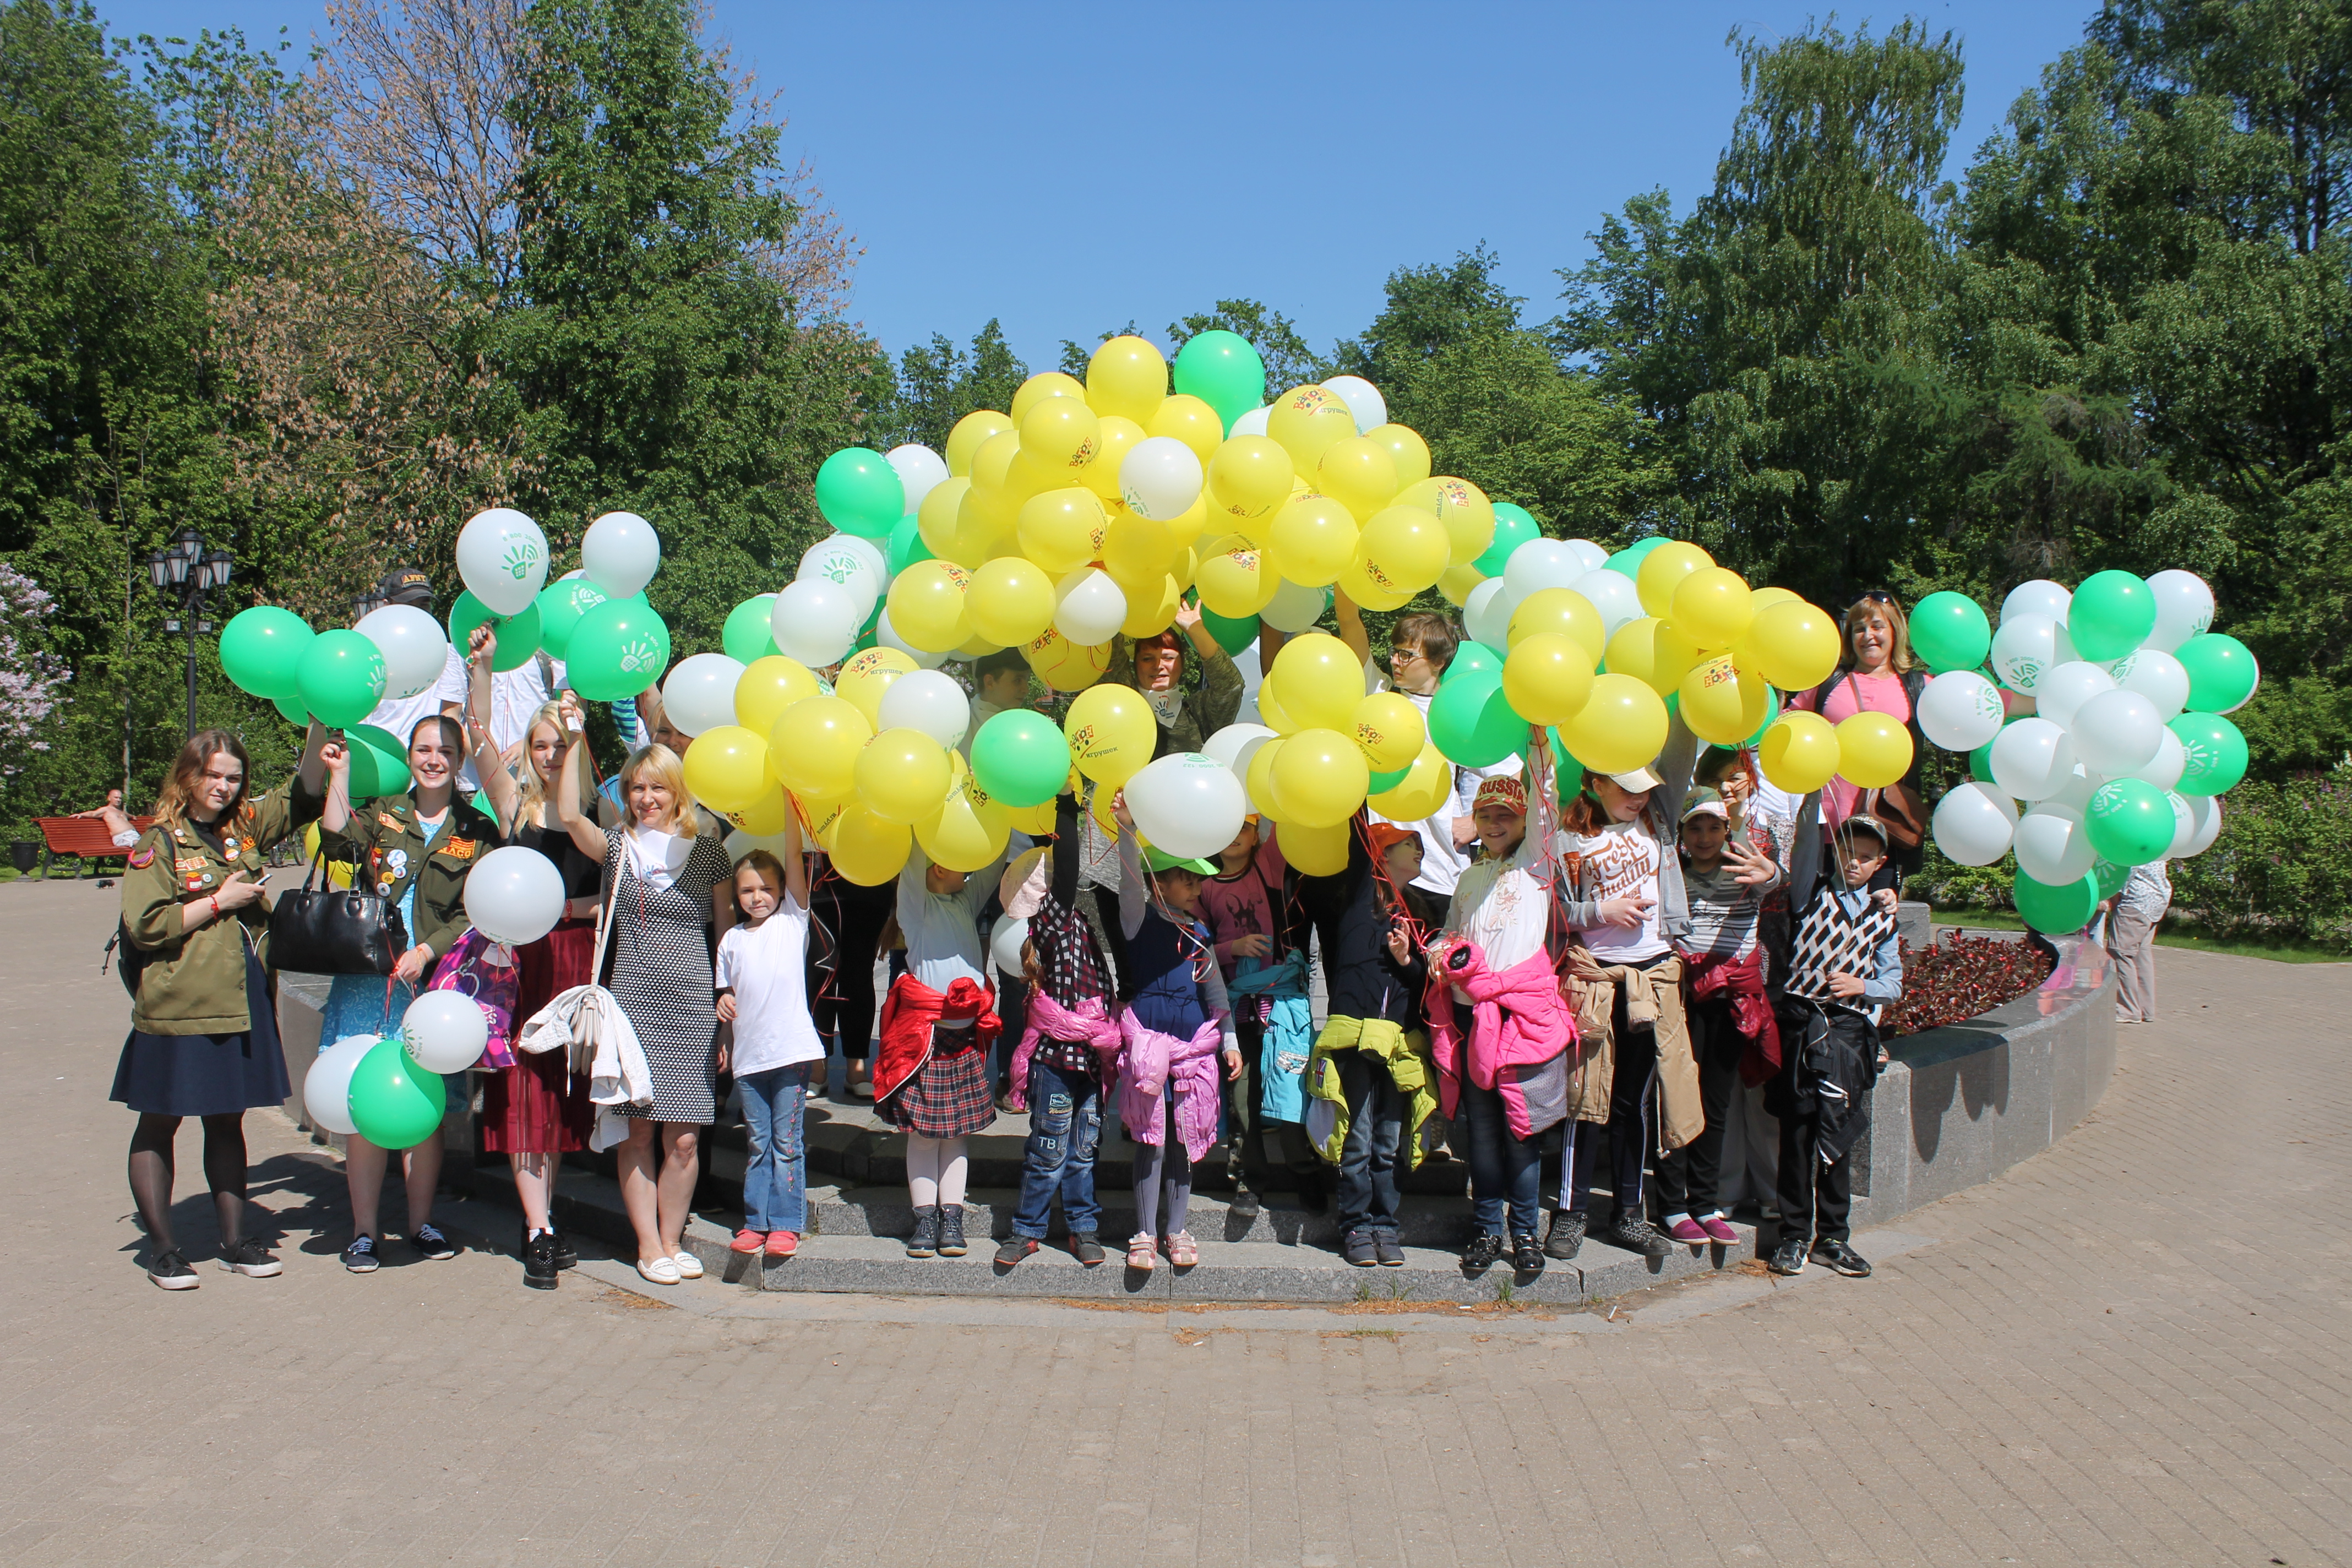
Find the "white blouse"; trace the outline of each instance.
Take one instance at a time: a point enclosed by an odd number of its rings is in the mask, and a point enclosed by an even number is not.
[[[1445,934],[1477,942],[1490,970],[1508,970],[1544,950],[1548,921],[1549,890],[1536,873],[1540,862],[1540,846],[1530,837],[1508,858],[1481,859],[1463,870],[1447,917]],[[1457,1002],[1467,1004],[1471,997],[1459,986],[1454,988]]]

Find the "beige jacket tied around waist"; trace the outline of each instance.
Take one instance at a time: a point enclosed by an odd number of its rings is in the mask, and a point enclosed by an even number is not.
[[[1570,1115],[1578,1121],[1607,1121],[1613,1081],[1613,1014],[1617,992],[1623,990],[1629,1027],[1650,1026],[1655,1031],[1659,1094],[1659,1153],[1686,1146],[1705,1129],[1705,1112],[1681,995],[1682,960],[1673,955],[1647,968],[1601,964],[1581,942],[1570,945],[1563,966],[1563,992],[1574,1008],[1580,1038],[1571,1064],[1570,1091]]]

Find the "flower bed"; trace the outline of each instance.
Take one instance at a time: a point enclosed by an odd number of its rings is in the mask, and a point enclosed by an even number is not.
[[[1882,1032],[1890,1038],[1970,1019],[2039,987],[2052,972],[2052,962],[2046,952],[2026,942],[1952,934],[1919,952],[1903,943],[1904,994],[1886,1014]]]

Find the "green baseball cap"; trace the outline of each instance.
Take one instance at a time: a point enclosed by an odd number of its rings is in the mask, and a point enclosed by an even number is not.
[[[1204,859],[1173,855],[1147,845],[1142,852],[1147,869],[1153,873],[1172,869],[1189,870],[1204,877],[1216,875],[1216,868]]]

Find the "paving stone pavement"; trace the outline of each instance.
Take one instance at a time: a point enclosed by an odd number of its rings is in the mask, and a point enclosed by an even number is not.
[[[284,1277],[248,1281],[205,1263],[202,1289],[171,1295],[143,1280],[122,1167],[131,1118],[105,1100],[127,1015],[119,983],[94,967],[116,905],[92,884],[0,884],[0,1070],[25,1110],[0,1156],[15,1204],[0,1272],[0,1561],[10,1563],[1213,1564],[1792,1563],[2322,1563],[2352,1561],[2352,1142],[2346,1057],[2352,971],[2162,950],[2164,1023],[2123,1030],[2116,1081],[2085,1126],[1999,1181],[1903,1217],[1872,1279],[1736,1278],[1627,1298],[1606,1313],[1094,1310],[1034,1303],[776,1298],[709,1284],[650,1302],[592,1261],[554,1293],[523,1291],[512,1259],[482,1252],[350,1278],[334,1262],[348,1221],[337,1168],[270,1112],[249,1117],[257,1198],[283,1243]],[[183,1239],[200,1258],[211,1237],[193,1126],[181,1142]],[[506,1238],[509,1211],[467,1204],[448,1217]]]

